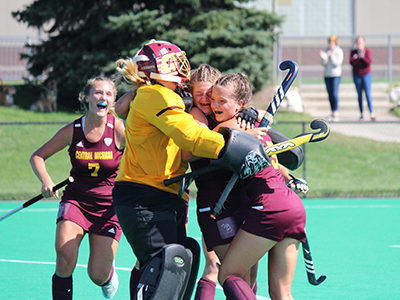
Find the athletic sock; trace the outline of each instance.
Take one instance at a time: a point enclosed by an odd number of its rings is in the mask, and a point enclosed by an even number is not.
[[[60,277],[55,272],[52,278],[52,292],[53,300],[72,300],[72,276],[66,277]]]
[[[257,282],[256,280],[254,283],[254,286],[252,290],[253,290],[254,295],[256,295],[258,289]]]
[[[216,283],[206,278],[201,278],[198,282],[195,296],[195,300],[208,299],[214,299],[215,297]]]
[[[110,283],[111,280],[114,274],[114,267],[112,264],[112,268],[111,271],[110,276],[105,283],[100,286],[105,286]]]
[[[241,278],[237,276],[229,276],[225,281],[223,285],[223,289],[225,294],[229,300],[256,300],[256,298],[253,292],[253,291],[245,281]]]
[[[135,266],[131,272],[130,281],[130,299],[133,300],[135,296],[137,287],[139,283],[141,275],[140,271]]]

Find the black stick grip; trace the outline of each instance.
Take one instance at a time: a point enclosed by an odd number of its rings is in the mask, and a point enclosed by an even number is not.
[[[213,171],[220,169],[220,167],[212,165],[209,166],[195,171],[194,171],[171,178],[163,181],[165,186],[168,186],[172,184],[180,181],[184,179],[183,178],[187,179],[200,175]]]
[[[71,175],[70,177],[54,186],[53,188],[53,192],[57,190],[58,190],[63,187],[69,183],[74,181],[73,177]],[[25,202],[22,206],[24,208],[25,208],[44,198],[42,194],[40,194]]]

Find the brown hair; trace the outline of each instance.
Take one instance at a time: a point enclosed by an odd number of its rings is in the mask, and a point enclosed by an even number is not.
[[[232,88],[232,92],[231,96],[236,102],[243,101],[243,108],[249,107],[251,104],[252,93],[252,89],[250,83],[246,74],[241,72],[237,73],[233,73],[227,74],[221,77],[216,81],[215,85],[224,86],[229,86]]]
[[[80,101],[82,109],[84,114],[88,114],[89,108],[88,104],[86,101],[93,87],[99,82],[105,81],[111,84],[113,88],[114,98],[114,103],[117,95],[117,91],[114,83],[111,79],[106,77],[99,76],[89,79],[86,84],[82,91],[79,94],[79,96],[78,100]],[[112,106],[109,111],[108,113],[114,116],[117,116],[114,109],[114,106]]]
[[[207,64],[201,64],[198,68],[193,71],[190,78],[189,86],[192,91],[193,85],[195,83],[204,82],[208,82],[214,84],[214,83],[217,79],[221,77],[221,72],[217,69]]]

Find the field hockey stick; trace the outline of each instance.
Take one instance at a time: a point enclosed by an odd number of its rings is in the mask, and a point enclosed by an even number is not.
[[[25,202],[21,205],[12,210],[1,216],[0,217],[0,221],[13,214],[25,208],[30,206],[45,197],[41,194],[40,194]],[[70,176],[69,178],[61,182],[53,187],[53,192],[63,187],[69,183],[71,183],[74,181],[73,177]]]
[[[268,156],[281,153],[295,148],[303,144],[322,141],[328,137],[330,132],[330,127],[328,123],[324,120],[320,119],[316,119],[309,125],[313,129],[320,129],[318,132],[301,134],[293,139],[286,141],[264,148],[264,149]],[[238,178],[238,174],[233,174],[233,175],[228,183],[215,207],[211,216],[214,220],[221,211],[222,207],[235,183]]]
[[[297,63],[291,60],[287,60],[282,62],[279,66],[280,70],[284,71],[285,70],[289,69],[289,71],[282,82],[265,113],[258,127],[267,127],[272,121],[272,119],[280,105],[285,95],[290,87],[297,76],[298,72],[298,67]]]
[[[326,275],[322,275],[317,279],[315,275],[315,271],[313,262],[308,241],[308,238],[306,238],[306,241],[302,243],[303,253],[307,276],[309,283],[313,285],[318,285],[325,281],[326,277]]]
[[[291,60],[287,60],[282,62],[279,67],[283,71],[289,69],[288,73],[282,82],[265,113],[258,127],[265,127],[269,125],[272,120],[273,116],[280,105],[286,93],[290,87],[296,77],[298,73],[298,67],[297,63]],[[211,166],[201,169],[185,174],[169,179],[164,180],[164,185],[167,186],[180,181],[184,179],[189,179],[193,177],[217,170],[220,168],[212,165]]]

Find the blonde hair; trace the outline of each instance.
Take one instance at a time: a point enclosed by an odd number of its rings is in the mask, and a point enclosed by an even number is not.
[[[193,85],[194,83],[207,82],[214,84],[216,80],[220,78],[222,76],[221,72],[217,69],[207,64],[201,64],[198,68],[193,71],[190,77],[190,80],[188,84],[191,91],[193,89]]]
[[[125,88],[129,90],[134,89],[141,85],[146,84],[150,84],[150,81],[142,78],[138,75],[138,65],[134,62],[132,58],[126,59],[119,59],[116,63],[117,67],[116,69],[119,73],[116,78],[116,85],[121,85]]]
[[[241,72],[237,73],[233,73],[227,74],[219,78],[214,85],[227,86],[231,87],[232,92],[231,97],[238,103],[241,99],[243,102],[243,108],[249,107],[251,106],[252,90],[250,83],[246,74]]]
[[[117,91],[114,83],[110,78],[100,76],[89,79],[83,89],[79,94],[78,100],[80,101],[83,114],[87,114],[89,110],[89,106],[86,100],[90,94],[93,87],[99,82],[100,82],[104,81],[110,83],[113,88],[114,100],[113,104],[108,113],[116,117],[117,117],[114,107],[115,99],[116,101]]]
[[[331,35],[328,39],[328,43],[330,40],[334,41],[335,45],[337,45],[337,36],[335,35]]]

